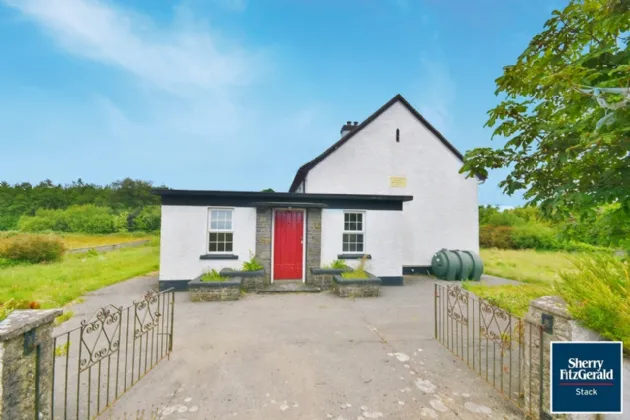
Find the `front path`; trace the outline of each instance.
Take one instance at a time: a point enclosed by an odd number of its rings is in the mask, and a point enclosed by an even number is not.
[[[444,419],[521,418],[494,390],[433,339],[433,283],[430,279],[411,280],[403,287],[384,287],[381,297],[356,300],[341,299],[331,294],[248,295],[239,301],[218,303],[213,302],[191,303],[187,293],[178,293],[176,297],[174,352],[128,392],[101,418],[126,418],[140,409],[161,410],[161,419],[368,419],[372,418],[397,419],[440,418]],[[148,287],[156,287],[156,279],[144,277],[112,286],[87,296],[85,302],[74,306],[76,317],[58,329],[67,328],[106,303],[127,304],[143,295]]]

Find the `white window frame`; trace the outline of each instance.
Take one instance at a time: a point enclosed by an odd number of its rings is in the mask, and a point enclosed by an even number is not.
[[[342,254],[355,254],[362,255],[366,254],[366,211],[344,211],[343,221],[342,244]],[[363,239],[362,243],[363,245],[363,251],[348,251],[344,250],[344,234],[358,234],[362,235]],[[361,230],[346,230],[346,214],[352,214],[361,215]]]
[[[207,229],[205,243],[206,243],[205,247],[208,254],[234,254],[234,208],[214,207],[209,207],[207,217]],[[210,233],[232,233],[232,251],[210,251]],[[230,220],[230,228],[212,228],[212,211],[227,211],[231,213]],[[223,244],[227,243],[225,240]]]

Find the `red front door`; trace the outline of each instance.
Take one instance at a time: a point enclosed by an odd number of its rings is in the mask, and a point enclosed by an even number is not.
[[[303,275],[303,211],[275,211],[274,232],[274,280],[299,279],[301,280]]]

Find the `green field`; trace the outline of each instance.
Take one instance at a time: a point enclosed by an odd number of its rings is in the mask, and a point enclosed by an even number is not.
[[[508,279],[520,281],[524,284],[513,285],[489,286],[474,282],[464,282],[463,287],[482,298],[486,299],[518,316],[522,316],[527,312],[530,301],[539,297],[553,294],[553,283],[560,280],[559,273],[562,271],[569,272],[574,269],[570,259],[576,255],[567,252],[555,251],[513,250],[483,249],[479,251],[484,264],[484,273]]]
[[[140,275],[159,270],[159,246],[154,242],[147,246],[132,248],[127,248],[99,254],[70,254],[65,256],[63,261],[46,264],[22,265],[0,268],[0,303],[5,304],[10,301],[21,307],[34,301],[39,303],[42,308],[60,307],[67,304],[88,292]]]
[[[122,243],[156,238],[156,235],[151,235],[143,233],[122,233],[99,235],[92,235],[73,233],[56,233],[52,234],[28,234],[33,236],[52,236],[60,238],[67,249],[72,249],[93,247],[116,244]],[[0,232],[0,248],[12,237],[27,234],[15,231],[10,231],[6,232]]]

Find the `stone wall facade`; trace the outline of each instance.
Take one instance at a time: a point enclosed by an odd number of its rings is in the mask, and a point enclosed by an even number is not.
[[[308,208],[306,214],[306,264],[306,283],[316,286],[321,287],[314,278],[310,268],[313,267],[319,268],[321,264],[321,232],[322,212],[322,208]]]
[[[30,418],[51,419],[50,411],[52,386],[52,362],[53,342],[51,338],[54,319],[64,311],[58,309],[51,310],[24,310],[14,311],[0,325],[0,419],[25,419]],[[26,334],[34,331],[34,345],[25,349]],[[39,368],[39,384],[36,372]],[[38,395],[34,395],[36,390],[40,391]]]
[[[271,208],[256,208],[256,237],[255,241],[256,245],[255,255],[257,260],[264,266],[264,280],[266,285],[270,282],[271,264],[272,229],[273,211]]]

